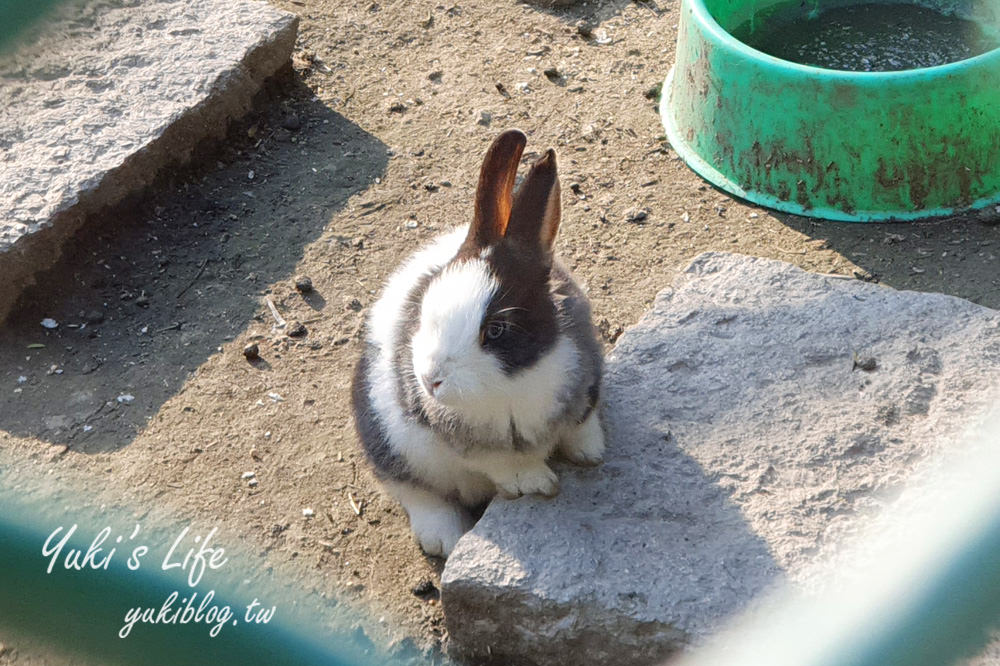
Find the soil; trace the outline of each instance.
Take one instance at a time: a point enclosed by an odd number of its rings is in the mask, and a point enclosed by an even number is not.
[[[361,604],[390,640],[408,639],[431,655],[446,641],[441,607],[425,581],[438,586],[442,561],[422,555],[410,536],[404,512],[380,493],[358,447],[349,412],[349,381],[360,350],[361,325],[385,278],[402,259],[443,229],[469,220],[480,160],[492,139],[505,128],[520,127],[530,136],[525,162],[554,146],[559,156],[564,200],[558,250],[589,290],[597,323],[609,347],[696,254],[711,250],[731,251],[789,261],[808,270],[879,282],[895,288],[943,292],[1000,308],[999,211],[963,219],[896,225],[848,225],[773,214],[715,191],[687,168],[666,142],[656,111],[656,90],[672,63],[680,2],[607,0],[554,10],[509,1],[274,0],[275,5],[302,17],[293,64],[222,145],[206,147],[194,166],[167,175],[145,194],[89,220],[57,267],[41,276],[0,332],[0,453],[50,478],[93,482],[95,502],[111,499],[132,506],[155,505],[192,524],[219,525],[221,536],[266,553],[266,562],[299,586]],[[305,334],[292,338],[276,326],[267,299],[284,320],[303,324]],[[0,662],[30,654],[30,646],[6,643]],[[296,290],[295,277],[310,277],[313,291]],[[255,342],[260,358],[248,360],[243,349]]]

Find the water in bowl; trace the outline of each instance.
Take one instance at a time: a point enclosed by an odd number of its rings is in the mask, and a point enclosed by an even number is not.
[[[947,15],[924,7],[907,4],[861,4],[830,9],[811,16],[796,3],[793,9],[776,12],[767,18],[746,23],[731,32],[736,38],[758,50],[782,59],[829,69],[855,71],[897,71],[942,65],[977,56],[1000,46],[997,36],[987,34],[979,23],[953,15]]]

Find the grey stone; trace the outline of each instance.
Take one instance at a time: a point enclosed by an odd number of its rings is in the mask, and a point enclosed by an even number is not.
[[[696,258],[637,325],[624,332],[608,359],[604,409],[609,451],[602,468],[580,469],[557,465],[563,489],[556,499],[495,500],[449,558],[441,580],[451,653],[464,657],[494,654],[504,663],[541,666],[576,663],[647,665],[696,643],[782,578],[808,586],[811,564],[831,555],[901,488],[917,464],[957,439],[967,424],[985,412],[1000,381],[1000,313],[950,296],[899,291],[858,281],[811,274],[783,262],[710,252]],[[857,360],[870,358],[878,362],[859,369]]]
[[[277,72],[289,60],[297,32],[297,17],[250,0],[202,0],[134,2],[90,0],[70,3],[28,35],[17,48],[0,59],[0,276],[0,322],[24,287],[31,283],[35,274],[57,260],[63,244],[89,216],[148,185],[164,165],[187,162],[194,147],[209,137],[223,137],[228,121],[245,113],[264,80]]]

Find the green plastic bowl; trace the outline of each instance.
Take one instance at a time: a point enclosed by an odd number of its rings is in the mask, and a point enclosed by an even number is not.
[[[660,112],[670,143],[694,171],[723,190],[755,203],[789,213],[845,221],[893,221],[954,215],[1000,203],[1000,48],[947,65],[894,72],[853,72],[824,69],[777,59],[742,43],[728,32],[752,20],[763,21],[785,0],[682,0],[676,61],[664,84]],[[913,4],[975,20],[989,33],[1000,33],[1000,0],[909,0]],[[858,3],[867,0],[807,0],[804,4],[816,11]]]

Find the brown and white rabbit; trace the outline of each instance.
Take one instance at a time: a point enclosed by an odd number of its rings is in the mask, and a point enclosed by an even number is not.
[[[577,464],[598,465],[604,452],[604,437],[597,408],[603,361],[585,294],[553,255],[553,245],[560,221],[560,191],[554,150],[548,150],[533,166],[514,196],[515,175],[527,139],[521,131],[510,130],[497,137],[485,156],[478,185],[472,224],[447,232],[413,256],[390,278],[367,323],[367,343],[355,373],[353,387],[354,418],[363,446],[385,488],[407,510],[412,530],[425,553],[447,557],[472,522],[467,508],[480,505],[498,493],[509,499],[529,494],[556,495],[559,481],[545,461],[555,450]]]

